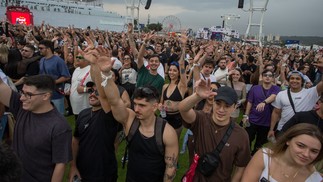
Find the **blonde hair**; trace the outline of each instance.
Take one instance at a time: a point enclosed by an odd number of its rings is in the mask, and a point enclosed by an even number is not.
[[[9,51],[8,47],[4,44],[0,44],[0,63],[3,64],[7,64],[8,62],[8,57]]]

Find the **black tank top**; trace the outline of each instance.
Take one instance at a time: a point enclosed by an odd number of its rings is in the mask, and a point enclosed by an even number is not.
[[[173,92],[170,96],[171,97],[167,97],[167,92],[169,85],[168,85],[164,92],[163,96],[164,100],[178,101],[182,101],[183,99],[183,98],[179,90],[177,84],[175,90]]]
[[[139,128],[134,135],[129,146],[128,154],[129,158],[127,170],[127,177],[126,182],[163,182],[163,180],[165,169],[165,164],[164,157],[159,150],[156,142],[155,135],[148,138],[141,134]]]

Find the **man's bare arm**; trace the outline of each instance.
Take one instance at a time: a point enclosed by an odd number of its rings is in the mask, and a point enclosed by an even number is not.
[[[172,182],[174,179],[176,175],[177,164],[179,148],[178,144],[178,140],[176,132],[169,124],[166,124],[163,137],[163,141],[165,145],[165,157],[164,157],[166,165],[164,176],[164,182]]]

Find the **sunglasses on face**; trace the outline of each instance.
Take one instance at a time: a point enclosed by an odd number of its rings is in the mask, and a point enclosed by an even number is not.
[[[217,89],[216,88],[212,88],[211,91],[213,92],[217,92]]]
[[[271,74],[263,74],[263,77],[273,77],[273,75]]]
[[[88,92],[91,96],[94,92],[95,96],[99,96],[99,95],[98,91],[93,89],[94,88],[90,88],[89,90],[88,88]]]

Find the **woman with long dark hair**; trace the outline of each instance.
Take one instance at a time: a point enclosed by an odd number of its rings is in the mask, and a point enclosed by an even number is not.
[[[187,90],[187,79],[186,74],[184,56],[185,58],[185,47],[187,39],[187,36],[182,36],[181,39],[182,44],[182,49],[181,56],[178,62],[174,61],[170,64],[168,71],[168,75],[170,83],[164,85],[162,91],[160,103],[163,105],[160,108],[162,118],[163,116],[163,112],[166,112],[166,116],[165,118],[172,127],[176,130],[179,139],[182,129],[183,129],[182,124],[182,118],[179,112],[178,107],[179,102],[182,101]]]

